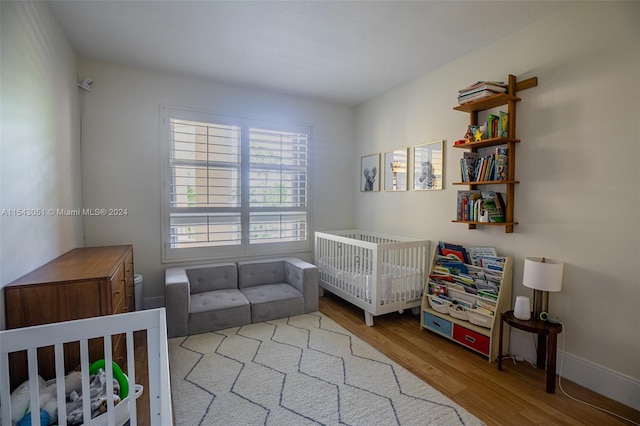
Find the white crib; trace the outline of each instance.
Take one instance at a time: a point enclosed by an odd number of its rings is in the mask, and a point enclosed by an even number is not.
[[[420,306],[428,269],[427,260],[429,256],[430,241],[358,230],[342,230],[344,231],[315,232],[315,262],[318,268],[320,287],[329,291],[361,308],[365,311],[365,323],[372,327],[374,316],[412,308],[416,309]]]
[[[82,394],[89,395],[89,358],[88,339],[103,337],[104,346],[107,394],[107,412],[84,423],[94,425],[121,425],[129,421],[131,426],[138,425],[138,420],[136,399],[142,392],[149,392],[149,416],[152,425],[172,425],[173,421],[169,375],[165,309],[156,309],[116,315],[99,317],[0,331],[0,404],[2,425],[12,425],[9,366],[9,353],[27,350],[29,377],[29,398],[31,407],[40,407],[40,393],[38,378],[38,349],[53,346],[55,354],[55,385],[57,393],[56,404],[58,408],[58,424],[67,425],[65,391],[64,343],[79,342],[81,366]],[[127,367],[125,377],[130,388],[129,396],[115,406],[113,395],[112,336],[124,333],[126,337],[127,357]],[[143,389],[136,383],[134,333],[138,331],[146,332],[148,359],[148,389]],[[83,419],[91,418],[89,398],[83,398]],[[32,415],[31,425],[40,425],[39,415]]]

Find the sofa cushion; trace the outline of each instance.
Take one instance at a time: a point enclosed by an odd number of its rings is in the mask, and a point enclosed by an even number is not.
[[[296,315],[304,314],[304,301],[302,293],[288,284],[284,283],[276,283],[242,288],[241,291],[251,303],[251,321],[254,323]]]
[[[191,287],[190,292],[194,294],[223,289],[237,289],[238,275],[236,263],[222,263],[219,264],[187,269],[186,272]]]
[[[201,293],[193,294],[190,297],[190,314],[203,312],[211,310],[226,309],[249,304],[249,302],[243,293],[236,289],[225,289],[223,290],[219,290]]]
[[[285,267],[283,259],[272,259],[270,260],[260,260],[242,261],[237,263],[238,267],[238,286],[240,289],[255,286],[261,286],[266,284],[285,283]]]
[[[248,299],[237,289],[224,289],[208,292],[195,294],[190,296],[190,302],[191,310],[189,314],[189,324],[188,329],[189,334],[195,334],[248,324],[251,322],[251,310]]]

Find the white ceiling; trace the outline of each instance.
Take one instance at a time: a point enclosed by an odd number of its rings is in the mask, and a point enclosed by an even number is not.
[[[400,84],[449,62],[567,6],[571,2],[549,1],[372,1],[168,1],[140,0],[134,1],[50,0],[49,4],[76,51],[83,56],[108,62],[180,73],[232,84],[353,105],[366,101]]]

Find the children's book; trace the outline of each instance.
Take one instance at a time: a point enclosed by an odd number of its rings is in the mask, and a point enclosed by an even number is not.
[[[493,191],[482,191],[482,196],[484,203],[483,203],[489,217],[489,222],[500,223],[505,222],[505,214],[504,216],[505,209],[504,202],[500,194]]]
[[[462,262],[467,264],[471,264],[471,262],[465,247],[464,246],[440,241],[438,245],[439,254],[445,256],[452,254],[456,255]]]
[[[479,154],[472,152],[463,152],[463,162],[464,166],[462,179],[464,182],[475,181],[476,177],[475,176],[476,165],[478,160]]]
[[[500,111],[499,132],[499,137],[505,138],[509,137],[508,130],[508,113],[503,111]]]
[[[495,160],[496,164],[494,178],[495,176],[495,180],[508,180],[508,158],[507,156],[508,148],[504,147],[497,147],[496,149]]]
[[[482,198],[481,190],[462,190],[457,192],[457,220],[471,220],[473,213],[474,204],[475,200]]]
[[[499,272],[503,271],[503,268],[506,261],[505,257],[495,256],[497,257],[479,257],[480,265],[484,268],[495,271],[499,271]]]
[[[498,255],[497,254],[495,247],[485,246],[476,246],[472,247],[467,247],[467,251],[471,260],[471,264],[474,265],[479,266],[479,263],[477,259],[480,256],[490,256],[494,257]]]

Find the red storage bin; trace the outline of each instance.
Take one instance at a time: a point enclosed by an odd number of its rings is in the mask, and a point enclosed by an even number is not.
[[[453,332],[453,339],[459,343],[476,351],[481,353],[487,357],[489,354],[490,338],[471,330],[465,328],[454,323]]]

